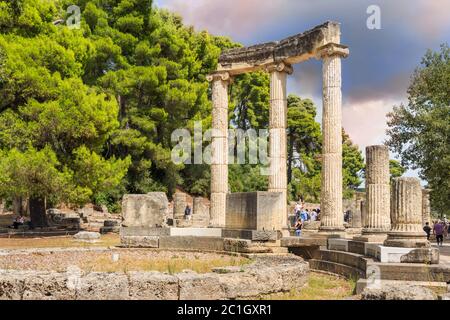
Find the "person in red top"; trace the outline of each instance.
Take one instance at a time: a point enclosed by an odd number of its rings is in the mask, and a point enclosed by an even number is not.
[[[442,246],[443,244],[443,237],[445,226],[443,222],[439,221],[435,223],[433,228],[433,232],[435,235],[438,246]]]

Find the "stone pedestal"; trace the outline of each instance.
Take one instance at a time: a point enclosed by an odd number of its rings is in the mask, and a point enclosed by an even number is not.
[[[394,180],[392,192],[391,205],[391,210],[392,226],[384,245],[390,247],[405,247],[409,248],[430,247],[430,243],[426,240],[426,236],[422,229],[422,193],[419,179],[410,177],[401,177]]]
[[[329,44],[319,50],[319,57],[323,59],[323,104],[322,127],[323,133],[322,162],[321,207],[321,223],[320,232],[333,233],[339,233],[344,232],[343,220],[342,193],[342,109],[341,76],[341,58],[348,56],[348,49],[338,44]]]
[[[390,229],[390,184],[389,161],[389,152],[387,146],[382,145],[366,146],[366,210],[365,225],[362,234],[365,235],[374,235],[378,238],[385,236]]]
[[[268,191],[273,192],[281,193],[281,212],[276,225],[280,226],[284,229],[288,228],[287,213],[287,137],[286,133],[287,123],[287,106],[286,83],[287,74],[292,74],[292,67],[283,63],[267,67],[267,71],[270,72],[270,98],[269,121],[269,146],[270,168]]]
[[[225,227],[226,195],[228,192],[228,85],[231,80],[230,75],[226,72],[217,72],[207,77],[208,81],[212,81],[212,100],[213,104],[212,111],[212,137],[211,148],[212,152],[211,157],[211,198],[210,215],[211,219],[210,224],[214,227]]]

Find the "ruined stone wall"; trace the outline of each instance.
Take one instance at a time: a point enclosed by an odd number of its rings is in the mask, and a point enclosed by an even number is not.
[[[77,269],[64,272],[0,270],[0,300],[194,300],[245,299],[256,298],[269,294],[300,290],[306,282],[309,271],[308,263],[299,257],[291,256],[259,258],[252,264],[242,267],[229,267],[217,268],[216,272],[201,274],[193,272],[187,272],[171,275],[159,272],[134,272],[120,273],[92,272],[85,274]]]

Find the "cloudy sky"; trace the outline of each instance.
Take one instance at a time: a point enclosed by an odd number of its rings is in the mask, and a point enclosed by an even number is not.
[[[238,42],[248,45],[277,40],[305,31],[328,20],[341,22],[341,42],[350,47],[350,56],[343,61],[343,126],[354,142],[358,144],[363,151],[366,145],[382,143],[385,137],[386,123],[386,113],[390,111],[393,105],[406,101],[406,92],[409,82],[410,76],[428,48],[438,50],[440,44],[445,42],[450,43],[450,0],[314,0],[157,0],[156,5],[179,13],[187,24],[192,25],[198,30],[205,29],[214,34],[228,36]],[[294,74],[288,79],[288,92],[313,99],[320,111],[322,106],[321,95],[321,63],[317,61],[310,61],[295,66]],[[370,5],[378,5],[381,11],[381,30],[368,30],[366,22],[370,15],[366,11]],[[412,171],[408,175],[416,175]]]

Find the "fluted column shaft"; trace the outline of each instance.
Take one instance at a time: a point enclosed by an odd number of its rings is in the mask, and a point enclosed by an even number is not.
[[[422,229],[422,193],[419,179],[410,177],[403,177],[394,179],[392,191],[391,208],[392,227],[384,244],[387,246],[412,247],[420,247],[429,246],[429,242],[425,239],[425,234]]]
[[[343,221],[342,196],[342,110],[341,75],[341,58],[348,55],[348,50],[344,49],[339,46],[330,45],[326,47],[321,51],[320,55],[323,61],[323,108],[322,121],[323,143],[322,147],[321,198],[321,231],[344,231]]]
[[[230,77],[228,73],[218,73],[208,76],[208,80],[212,82],[212,129],[211,156],[211,199],[210,214],[211,218],[210,225],[216,227],[224,227],[226,214],[226,195],[228,192],[228,86],[230,81]]]
[[[269,120],[269,144],[270,170],[268,192],[281,192],[282,194],[279,222],[275,229],[287,228],[287,137],[286,133],[287,125],[287,101],[286,88],[287,74],[292,74],[292,68],[284,63],[281,63],[268,67],[267,70],[270,74],[270,97]]]
[[[390,217],[390,183],[389,160],[389,152],[387,146],[380,145],[366,147],[366,202],[367,208],[365,225],[363,230],[363,234],[387,233],[390,229],[391,224]]]

